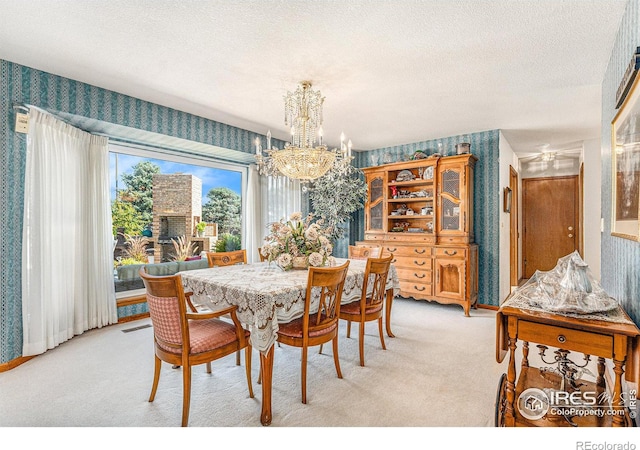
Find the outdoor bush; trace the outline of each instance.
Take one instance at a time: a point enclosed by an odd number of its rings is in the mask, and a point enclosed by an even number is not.
[[[125,243],[126,247],[124,251],[125,257],[133,259],[137,261],[146,263],[148,259],[146,249],[147,251],[147,245],[151,242],[148,238],[144,236],[132,236],[128,234],[124,233],[123,235],[127,241]]]
[[[224,233],[219,237],[215,247],[217,252],[222,252],[240,250],[241,248],[241,237],[238,235],[233,235],[229,233]]]
[[[117,261],[114,261],[114,267],[116,268],[120,266],[132,265],[137,264],[146,264],[147,262],[147,258],[143,261],[138,260],[133,258],[123,258]]]
[[[173,257],[173,261],[185,261],[188,257],[193,256],[196,245],[197,244],[193,243],[184,236],[181,236],[171,240],[173,244],[175,250],[175,254]]]

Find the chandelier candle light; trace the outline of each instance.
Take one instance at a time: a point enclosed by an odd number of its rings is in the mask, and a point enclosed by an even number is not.
[[[304,80],[294,92],[288,92],[284,98],[285,106],[285,125],[290,126],[291,142],[286,144],[283,150],[271,145],[271,134],[270,129],[267,135],[266,150],[267,156],[263,156],[263,150],[260,138],[256,138],[256,158],[259,174],[270,176],[285,176],[291,179],[297,179],[303,182],[309,182],[322,176],[333,168],[348,165],[351,159],[352,142],[344,143],[344,133],[341,134],[340,150],[336,149],[330,150],[323,143],[323,134],[322,125],[323,117],[322,110],[324,99],[319,91],[312,91],[310,82]],[[318,146],[313,147],[318,139]]]

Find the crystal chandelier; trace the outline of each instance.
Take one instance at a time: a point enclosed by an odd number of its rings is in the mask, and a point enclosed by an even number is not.
[[[340,150],[336,149],[330,150],[323,143],[322,123],[323,119],[322,110],[324,99],[319,91],[312,91],[310,82],[304,80],[294,92],[288,92],[284,98],[285,106],[285,125],[290,126],[291,134],[291,142],[286,144],[283,150],[271,145],[271,132],[267,132],[266,156],[263,155],[263,150],[260,138],[256,138],[256,158],[259,174],[269,176],[285,176],[291,179],[297,179],[304,183],[314,180],[324,175],[332,169],[344,170],[352,159],[351,153],[352,145],[351,140],[345,145],[344,140],[344,133],[341,134],[341,141]],[[319,146],[314,146],[317,138]]]

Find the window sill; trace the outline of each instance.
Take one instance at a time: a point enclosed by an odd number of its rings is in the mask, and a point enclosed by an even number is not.
[[[121,307],[144,303],[146,302],[146,293],[144,289],[138,289],[124,292],[116,293],[116,306]]]
[[[128,299],[132,297],[137,297],[145,295],[145,289],[136,289],[134,290],[130,290],[126,291],[116,292],[116,299],[117,301],[125,299]]]

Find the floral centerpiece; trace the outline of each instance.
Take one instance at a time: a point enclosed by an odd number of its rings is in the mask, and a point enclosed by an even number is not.
[[[322,220],[313,222],[314,215],[310,214],[303,220],[301,212],[297,212],[292,214],[286,222],[282,219],[270,225],[270,233],[265,239],[265,244],[262,248],[262,254],[267,257],[269,262],[275,261],[283,270],[298,269],[305,269],[310,266],[317,267],[326,265],[330,261],[333,248],[331,242],[327,236],[328,232],[324,229]]]

